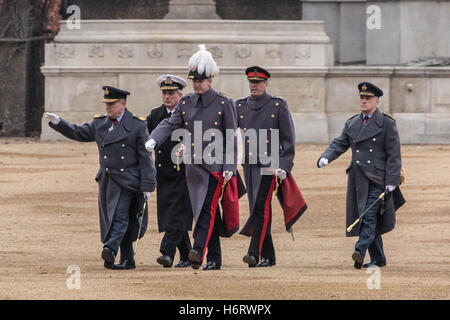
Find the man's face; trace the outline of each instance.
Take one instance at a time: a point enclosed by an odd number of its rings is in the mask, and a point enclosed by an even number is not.
[[[162,90],[162,100],[164,105],[170,110],[171,110],[177,106],[178,102],[181,97],[181,94],[177,91],[179,90]]]
[[[200,95],[206,93],[210,88],[212,81],[212,79],[204,79],[202,80],[193,80],[193,88],[195,93]]]
[[[124,111],[126,107],[126,101],[122,99],[119,100],[115,102],[109,102],[105,103],[106,112],[108,117],[115,119],[117,119]]]
[[[264,94],[268,85],[268,81],[264,80],[249,80],[249,85],[250,93],[252,97],[258,97]]]
[[[360,98],[360,108],[362,113],[366,115],[371,114],[374,112],[377,107],[377,106],[379,103],[379,98],[374,96],[365,96],[361,95]]]

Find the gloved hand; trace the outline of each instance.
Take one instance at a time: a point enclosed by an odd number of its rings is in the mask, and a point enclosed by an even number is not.
[[[393,191],[394,189],[395,191],[396,186],[392,185],[386,185],[386,192],[389,193]]]
[[[150,198],[151,194],[151,193],[152,192],[144,192],[144,197],[147,202]]]
[[[56,125],[60,122],[61,118],[57,115],[52,113],[45,112],[44,115],[52,124]]]
[[[233,175],[233,172],[231,171],[223,171],[223,176],[227,181],[231,179]]]
[[[284,180],[286,178],[287,174],[287,172],[285,170],[281,169],[277,169],[275,175],[276,173],[276,176],[280,178],[282,180]]]
[[[319,163],[319,167],[322,168],[326,167],[328,164],[328,159],[327,159],[323,157],[321,159],[320,157]]]
[[[149,152],[153,152],[154,149],[157,143],[156,142],[154,139],[152,139],[148,140],[145,144],[145,149]]]
[[[184,152],[185,146],[184,144],[180,144],[182,145],[177,149],[177,153],[178,157],[182,157],[181,158],[184,156]]]

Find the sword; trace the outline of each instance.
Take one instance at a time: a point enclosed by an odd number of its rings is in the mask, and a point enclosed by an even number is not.
[[[373,202],[371,206],[366,210],[363,213],[354,223],[347,228],[347,232],[350,232],[357,223],[360,222],[360,221],[367,212],[381,199],[385,199],[384,198],[386,194],[386,191],[381,194],[380,195],[377,199],[377,200]]]
[[[134,251],[134,255],[136,256],[137,249],[139,240],[139,236],[142,228],[143,217],[147,206],[147,202],[145,198],[145,196],[143,196],[144,201],[142,209],[143,210],[137,213],[137,218],[139,223],[139,227],[137,236],[136,243]]]

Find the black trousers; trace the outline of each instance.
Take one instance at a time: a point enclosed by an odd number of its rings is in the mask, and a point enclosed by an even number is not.
[[[267,258],[276,263],[275,251],[271,234],[271,227],[272,215],[271,200],[275,184],[275,180],[274,176],[268,175],[263,175],[262,177],[260,186],[258,191],[252,219],[253,230],[248,252],[250,254],[254,256],[259,260],[262,258]]]
[[[206,197],[198,219],[196,223],[193,235],[194,241],[193,249],[199,252],[202,256],[202,262],[207,248],[207,261],[215,261],[217,266],[221,266],[221,254],[220,235],[223,229],[223,223],[221,217],[218,201],[220,194],[221,188],[218,184],[217,180],[211,175],[210,176]]]
[[[187,231],[173,230],[169,230],[165,232],[165,233],[161,242],[160,251],[163,255],[167,255],[173,259],[174,259],[177,247],[180,254],[180,261],[188,261],[188,254],[192,247],[191,244],[188,233]]]
[[[364,257],[368,249],[371,260],[379,262],[386,262],[386,258],[384,252],[382,238],[378,231],[379,227],[379,216],[381,205],[381,201],[379,201],[363,216],[361,223],[359,238],[355,245],[355,250],[358,250]],[[380,188],[371,182],[369,185],[368,198],[365,210],[377,200],[379,196],[384,190]]]

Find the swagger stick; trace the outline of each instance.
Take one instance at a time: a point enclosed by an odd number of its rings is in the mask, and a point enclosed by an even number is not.
[[[139,239],[139,237],[141,230],[142,226],[143,218],[147,205],[147,201],[144,196],[143,198],[144,200],[143,208],[139,215],[139,213],[138,212],[137,219],[138,217],[139,227],[136,242],[136,243],[134,251],[134,255],[136,256]]]
[[[377,199],[377,200],[373,202],[371,206],[366,210],[364,212],[354,223],[347,228],[347,232],[350,232],[357,223],[360,222],[360,221],[367,212],[381,199],[384,199],[384,197],[386,193],[386,191],[381,194],[380,195]]]

